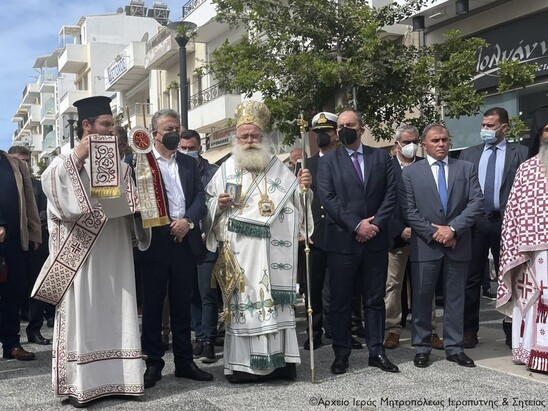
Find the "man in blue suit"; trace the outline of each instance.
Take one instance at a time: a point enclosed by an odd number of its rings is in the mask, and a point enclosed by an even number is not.
[[[505,138],[505,133],[509,126],[509,119],[508,112],[502,107],[493,107],[484,113],[479,134],[483,143],[465,149],[460,155],[460,159],[472,162],[478,171],[478,176],[485,198],[485,212],[473,227],[472,236],[472,257],[466,285],[464,320],[464,338],[463,347],[473,349],[478,342],[480,298],[480,291],[485,275],[489,249],[493,256],[496,269],[498,270],[500,250],[501,230],[503,215],[512,185],[519,165],[528,158],[528,151],[527,147],[518,143],[508,143]],[[503,323],[506,334],[506,342],[511,348],[511,325]],[[496,293],[484,287],[483,296],[492,300],[496,299]]]
[[[423,146],[427,154],[426,159],[404,168],[402,172],[402,181],[398,190],[399,200],[404,218],[411,228],[410,253],[413,292],[412,323],[412,342],[416,349],[414,365],[421,368],[428,366],[431,348],[431,304],[439,274],[443,275],[444,284],[445,308],[443,327],[443,341],[447,359],[467,367],[475,367],[474,363],[462,350],[463,331],[464,293],[468,267],[471,257],[471,229],[483,211],[483,197],[474,166],[469,162],[453,159],[448,157],[450,142],[448,130],[442,124],[433,124],[426,127],[422,134]]]
[[[330,274],[331,302],[330,306],[333,343],[335,358],[330,371],[335,374],[346,373],[348,366],[348,360],[351,350],[351,305],[355,280],[358,276],[362,279],[366,327],[365,339],[369,350],[369,365],[390,372],[398,372],[399,368],[387,359],[383,345],[385,318],[384,298],[387,272],[389,240],[387,226],[395,206],[395,192],[392,163],[387,151],[362,145],[360,138],[364,130],[363,122],[359,113],[349,108],[339,114],[337,125],[339,139],[343,145],[336,150],[327,154],[319,161],[318,178],[318,192],[327,214],[325,230],[325,250],[328,254]]]
[[[175,376],[203,381],[213,380],[212,375],[200,369],[194,364],[191,339],[190,293],[196,273],[196,257],[203,252],[199,223],[206,210],[204,189],[196,162],[193,158],[177,151],[180,139],[180,117],[175,111],[168,109],[156,112],[151,119],[152,134],[154,139],[153,154],[156,160],[163,184],[165,201],[171,223],[153,228],[150,248],[142,252],[143,276],[142,350],[147,355],[144,382],[145,389],[154,386],[161,377],[161,372],[165,364],[162,358],[165,352],[161,337],[162,311],[167,290],[170,306],[170,313],[175,369]]]

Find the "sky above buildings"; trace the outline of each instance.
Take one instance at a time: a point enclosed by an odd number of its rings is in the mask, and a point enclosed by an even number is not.
[[[38,74],[33,67],[37,57],[50,55],[59,44],[58,33],[63,25],[76,25],[82,16],[106,14],[115,13],[118,8],[128,5],[130,0],[2,0],[2,13],[0,17],[0,49],[2,53],[3,60],[0,65],[0,149],[7,150],[11,145],[13,135],[18,125],[11,121],[21,102],[24,88],[27,84],[36,82]],[[170,20],[176,21],[181,19],[181,9],[186,0],[163,0],[170,9]],[[145,6],[152,7],[152,0],[145,0]]]

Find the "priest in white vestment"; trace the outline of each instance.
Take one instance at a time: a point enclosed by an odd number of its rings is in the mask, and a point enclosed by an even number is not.
[[[207,237],[207,248],[213,252],[219,247],[219,257],[214,273],[224,295],[226,331],[224,349],[224,371],[228,381],[234,383],[259,381],[271,378],[294,379],[296,375],[295,365],[301,362],[295,327],[295,316],[297,253],[298,242],[303,220],[303,194],[299,185],[310,187],[311,179],[308,169],[299,172],[299,181],[281,161],[270,153],[263,131],[269,122],[270,112],[262,102],[246,101],[236,109],[236,135],[231,158],[224,162],[207,187],[208,213],[205,230]],[[313,220],[309,212],[309,232],[313,230]]]
[[[126,164],[121,163],[113,134],[114,124],[108,97],[92,97],[76,102],[79,118],[78,127],[79,145],[67,155],[57,155],[42,176],[43,189],[48,199],[48,226],[50,234],[50,255],[35,285],[33,293],[37,298],[57,304],[53,346],[53,388],[57,397],[68,398],[74,407],[86,407],[92,400],[111,395],[139,396],[144,393],[143,378],[144,368],[137,311],[131,234],[134,228],[135,197],[130,173]],[[95,153],[106,173],[116,178],[113,189],[121,195],[116,199],[93,199],[90,194],[95,183],[102,183],[98,171],[90,172],[90,163],[97,170],[97,163],[89,157],[90,137],[94,133],[111,140],[98,148]],[[140,248],[146,248],[146,244],[140,244]]]

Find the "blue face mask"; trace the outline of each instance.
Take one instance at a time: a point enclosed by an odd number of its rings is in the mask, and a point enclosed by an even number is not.
[[[491,144],[495,142],[497,138],[496,133],[503,127],[502,126],[495,130],[481,129],[480,132],[480,136],[483,142],[487,144]]]
[[[194,159],[198,159],[199,152],[197,151],[186,151],[188,152],[183,152],[183,154],[185,154],[194,158]]]

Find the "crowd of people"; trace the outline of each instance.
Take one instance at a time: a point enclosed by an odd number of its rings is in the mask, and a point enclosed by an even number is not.
[[[222,345],[224,374],[229,383],[251,383],[276,379],[295,380],[300,357],[296,328],[296,299],[305,281],[310,281],[306,302],[313,310],[304,350],[318,349],[326,337],[332,340],[332,374],[347,373],[351,351],[364,348],[356,336],[365,338],[369,365],[387,373],[401,371],[387,356],[387,350],[397,348],[409,306],[415,367],[429,367],[431,349],[445,350],[447,360],[467,368],[476,366],[464,350],[478,345],[480,297],[496,298],[489,286],[488,259],[489,251],[500,269],[497,307],[506,315],[502,325],[514,361],[539,371],[548,372],[548,340],[543,329],[548,317],[548,290],[546,209],[548,157],[548,109],[538,109],[531,132],[532,150],[504,138],[509,126],[508,112],[498,106],[485,111],[479,130],[477,145],[465,149],[457,160],[449,155],[451,134],[444,124],[430,124],[421,132],[411,124],[397,127],[392,152],[362,144],[364,125],[360,112],[347,108],[336,114],[324,111],[312,117],[310,132],[318,152],[301,163],[302,150],[293,149],[288,167],[271,153],[267,132],[272,119],[265,103],[247,100],[237,107],[232,155],[218,167],[203,158],[199,133],[182,128],[178,112],[168,109],[153,114],[149,131],[128,132],[115,124],[108,97],[91,97],[76,102],[78,145],[68,153],[56,156],[38,181],[29,172],[30,151],[20,146],[0,153],[0,334],[4,359],[33,360],[36,355],[20,346],[20,310],[29,311],[28,342],[51,345],[40,333],[44,321],[53,326],[52,382],[56,396],[79,408],[108,395],[138,396],[161,381],[166,349],[172,349],[176,377],[211,382],[213,376],[195,364],[217,362],[215,346]],[[443,332],[436,331],[436,292],[441,290],[444,301]],[[305,237],[310,259],[310,271],[302,276]],[[416,156],[421,144],[425,158]],[[125,156],[129,144],[133,153]]]

